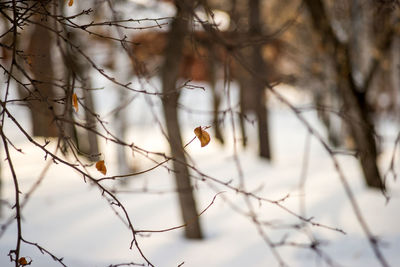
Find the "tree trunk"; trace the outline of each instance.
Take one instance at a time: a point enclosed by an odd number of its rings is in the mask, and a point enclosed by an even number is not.
[[[126,105],[127,94],[123,89],[118,91],[119,102],[121,106],[119,110],[115,112],[114,117],[116,132],[117,137],[122,140],[126,137],[127,127]],[[119,173],[123,174],[127,174],[131,171],[127,159],[125,151],[125,146],[118,145],[117,150],[118,167]],[[127,185],[127,178],[120,180],[121,185]]]
[[[245,86],[241,77],[238,77],[239,88],[240,100],[240,110],[239,123],[242,139],[242,146],[245,147],[247,146],[247,142],[246,125],[246,106],[244,101],[245,97],[244,95],[245,93]]]
[[[163,106],[168,136],[173,159],[173,164],[181,211],[185,226],[185,234],[187,238],[197,239],[202,238],[202,234],[199,221],[192,188],[191,182],[181,139],[181,133],[178,118],[177,108],[179,93],[176,88],[176,84],[178,77],[185,35],[188,27],[188,13],[184,10],[189,7],[183,6],[181,9],[178,5],[178,11],[176,16],[171,25],[162,72],[163,102]],[[191,2],[190,0],[181,1],[179,2],[189,6]]]
[[[370,111],[367,102],[365,92],[358,92],[351,75],[350,56],[348,48],[340,43],[337,47],[336,58],[339,91],[344,102],[345,111],[349,121],[349,127],[357,148],[357,150],[365,180],[368,186],[376,188],[384,188],[379,170],[377,164],[377,153],[376,144],[374,136],[375,132],[370,116]],[[339,61],[343,54],[349,60]]]
[[[65,98],[66,98],[64,107],[64,111],[62,116],[67,120],[61,123],[60,128],[60,134],[64,140],[64,143],[62,147],[62,151],[66,153],[70,147],[67,141],[73,142],[75,144],[79,147],[78,143],[78,139],[77,132],[75,126],[73,122],[74,121],[73,110],[72,98],[74,90],[75,82],[75,75],[71,69],[66,69],[66,76],[67,84],[65,91]]]
[[[377,154],[376,143],[374,137],[374,129],[371,118],[366,97],[366,91],[361,91],[355,84],[352,73],[352,67],[350,55],[349,45],[341,43],[336,36],[329,22],[323,3],[319,0],[306,0],[305,2],[309,10],[314,28],[321,37],[321,43],[327,53],[332,52],[332,54],[336,70],[336,81],[340,95],[344,104],[344,107],[349,120],[348,122],[351,133],[357,147],[359,157],[361,166],[365,180],[368,186],[376,188],[384,189],[384,185],[381,178],[377,164]]]
[[[216,77],[216,59],[215,61],[216,56],[213,50],[212,44],[206,44],[209,52],[207,59],[208,73],[210,86],[212,91],[213,103],[213,125],[215,136],[216,139],[220,141],[221,144],[224,144],[224,139],[220,125],[219,112],[220,107],[221,103],[221,97],[219,92],[218,91]]]
[[[85,109],[85,114],[86,128],[96,130],[96,122],[95,115],[93,115],[95,111],[94,103],[92,93],[91,91],[86,89],[87,90],[83,90],[84,99],[84,103],[87,109]],[[94,162],[99,160],[99,154],[98,137],[96,133],[90,130],[87,130],[87,138],[89,146],[87,153],[90,161]],[[90,78],[85,75],[84,76],[85,78],[83,79],[87,81],[84,85],[84,88],[91,88]]]
[[[73,124],[65,123],[65,128],[70,129],[66,132],[71,136],[74,136],[79,149],[90,161],[94,162],[99,160],[99,156],[98,137],[96,133],[90,130],[91,129],[96,130],[96,119],[94,103],[91,88],[92,87],[88,71],[90,68],[89,64],[80,57],[77,57],[72,49],[68,46],[65,47],[64,61],[67,68],[68,80],[73,77],[71,86],[68,86],[66,93],[66,100],[68,112],[65,113],[67,120],[72,122],[74,120],[72,108],[72,95],[75,91],[76,84],[82,88],[83,103],[85,108],[83,110],[85,118],[85,126],[89,129],[85,130],[85,135],[78,135],[78,134]],[[88,49],[74,30],[67,33],[69,41],[77,45],[83,49]]]
[[[272,158],[271,152],[269,130],[268,116],[267,111],[265,89],[263,81],[257,78],[251,79],[251,88],[254,93],[255,107],[255,112],[257,117],[258,125],[259,149],[260,156],[269,160]],[[249,28],[250,36],[259,36],[262,32],[260,20],[260,12],[261,8],[260,4],[260,0],[249,0]],[[261,50],[262,48],[260,44],[255,44],[252,46],[251,57],[251,66],[254,72],[259,76],[265,76],[267,70],[262,55]]]
[[[33,93],[29,96],[29,100],[28,102],[30,107],[33,127],[33,136],[55,137],[58,136],[58,131],[55,119],[55,110],[53,100],[55,97],[55,93],[52,84],[54,80],[53,63],[51,56],[51,52],[53,40],[50,30],[36,24],[35,24],[30,38],[30,42],[27,55],[28,55],[28,62],[30,62],[31,66],[32,75],[35,80]],[[42,15],[35,15],[34,20],[40,24],[43,24],[51,27],[47,17]],[[45,13],[42,6],[39,11]]]

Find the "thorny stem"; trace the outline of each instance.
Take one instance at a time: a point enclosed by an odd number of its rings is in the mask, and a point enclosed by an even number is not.
[[[298,119],[310,133],[310,134],[314,136],[323,147],[329,155],[338,174],[340,182],[342,183],[345,193],[350,203],[357,220],[359,223],[377,259],[383,267],[388,267],[389,265],[386,260],[381,251],[376,237],[372,233],[367,224],[363,216],[360,208],[356,200],[352,190],[340,165],[336,155],[323,138],[319,135],[296,107],[294,106],[273,87],[268,82],[265,77],[261,76],[244,61],[242,56],[238,51],[232,50],[231,51],[232,56],[252,75],[254,79],[258,79],[263,82],[265,86],[278,100],[284,104],[295,114]],[[217,30],[204,22],[193,12],[193,16],[197,18],[201,23],[203,27],[210,35],[214,37],[215,41],[221,44],[225,47],[230,47],[228,43],[219,35]]]
[[[4,111],[13,122],[31,143],[42,150],[48,155],[51,155],[52,159],[62,163],[72,168],[80,173],[83,177],[88,179],[98,186],[99,189],[104,193],[108,195],[115,201],[117,206],[121,208],[124,214],[127,221],[132,234],[132,240],[130,246],[131,250],[134,244],[142,257],[150,266],[154,266],[147,258],[143,253],[137,241],[136,236],[136,232],[127,211],[124,206],[116,196],[106,188],[102,185],[94,178],[80,169],[76,166],[64,160],[46,149],[45,145],[41,145],[32,138],[18,122],[12,114],[7,109],[4,102],[0,100],[0,105],[3,107]]]
[[[136,234],[140,232],[157,232],[168,231],[186,226],[184,225],[157,231],[145,230],[135,231],[126,210],[120,201],[108,189],[99,183],[105,179],[114,179],[120,177],[131,176],[131,174],[95,179],[79,168],[75,165],[63,160],[54,153],[49,152],[45,147],[33,140],[31,136],[27,133],[6,108],[8,91],[10,86],[10,78],[18,81],[12,74],[14,65],[18,68],[20,68],[16,62],[16,41],[18,21],[17,23],[16,2],[17,1],[13,0],[14,13],[13,26],[14,40],[12,62],[8,75],[6,95],[5,101],[0,103],[3,108],[0,129],[7,157],[13,177],[16,194],[16,216],[18,228],[18,237],[17,246],[15,251],[16,257],[16,266],[18,266],[18,262],[21,240],[29,244],[34,245],[41,249],[37,244],[26,241],[22,238],[21,229],[21,206],[19,202],[19,193],[18,180],[12,162],[8,147],[8,143],[12,145],[3,132],[4,120],[6,113],[30,142],[44,151],[48,155],[79,172],[85,179],[87,178],[98,186],[101,191],[111,197],[118,207],[123,210],[129,228],[132,232],[132,236],[131,249],[134,243],[141,255],[146,260],[147,264],[153,266],[144,256],[136,240]],[[368,239],[378,259],[384,264],[385,260],[379,250],[379,246],[376,239],[372,234],[363,218],[359,207],[334,152],[323,139],[302,116],[300,108],[295,107],[281,95],[261,77],[245,64],[238,53],[233,50],[232,55],[236,59],[256,78],[264,81],[267,88],[282,102],[288,106],[305,126],[311,135],[315,137],[322,145],[331,157],[338,174],[358,220]],[[234,151],[235,160],[239,173],[240,183],[240,187],[236,188],[215,178],[205,175],[193,166],[188,166],[204,178],[208,178],[212,182],[221,184],[243,195],[251,212],[250,216],[260,233],[272,250],[280,243],[272,243],[265,234],[261,227],[261,223],[253,212],[251,207],[250,198],[260,201],[265,201],[274,204],[300,219],[313,225],[322,226],[317,223],[311,222],[312,218],[308,219],[296,214],[281,204],[280,201],[271,201],[260,197],[250,192],[246,191],[244,184],[243,175],[236,149],[236,137],[234,136]],[[68,41],[68,39],[59,32],[47,27],[48,30],[52,31],[69,45],[79,54],[87,60],[95,70],[112,82],[134,92],[160,96],[160,93],[134,89],[127,84],[120,83],[100,69],[90,57],[86,55],[81,48]],[[95,24],[93,23],[79,26],[69,20],[79,15],[78,14],[70,18],[53,16],[59,22],[71,27],[78,28],[90,34],[94,34],[86,29],[92,26],[108,25],[123,28],[119,23],[124,21],[103,22]],[[101,121],[100,122],[107,133],[115,139],[112,139],[96,131],[97,134],[105,139],[130,148],[138,150],[143,153],[150,153],[137,147],[127,144],[111,135]],[[157,154],[165,157],[165,160],[158,163],[153,167],[137,174],[150,171],[173,159],[162,154]],[[231,112],[232,126],[235,134],[234,115],[232,105],[224,113]],[[216,36],[215,29],[204,27],[208,32]],[[201,212],[199,216],[209,208],[213,203],[217,194],[207,208]],[[133,263],[111,265],[113,266],[134,265]],[[117,41],[130,43],[124,39],[114,39]],[[219,42],[225,45],[221,38],[214,38]],[[91,111],[91,114],[98,119],[98,115]],[[341,232],[342,230],[325,227]],[[79,14],[83,14],[89,11],[83,11]],[[61,20],[68,20],[69,24]],[[34,22],[24,19],[25,21],[33,23]],[[277,260],[283,265],[282,261]]]
[[[42,254],[46,254],[50,256],[53,260],[59,262],[62,266],[67,267],[63,262],[63,258],[60,258],[56,256],[46,249],[38,244],[33,242],[28,241],[22,238],[20,239],[25,243],[36,247]]]
[[[19,194],[20,194],[18,181],[12,161],[8,146],[8,143],[4,134],[3,130],[3,126],[0,126],[0,133],[3,141],[4,147],[5,153],[6,151],[6,156],[10,169],[13,179],[15,191],[15,203],[14,207],[16,210],[17,232],[17,240],[16,249],[13,251],[9,251],[12,252],[15,254],[15,266],[18,267],[19,265],[18,261],[20,253],[20,246],[22,237],[21,220],[21,216],[20,203]],[[10,257],[12,257],[11,254]]]
[[[183,228],[187,226],[192,222],[193,222],[199,217],[203,214],[213,205],[215,201],[217,196],[220,194],[225,193],[224,191],[220,192],[219,192],[215,195],[214,196],[212,200],[197,216],[198,217],[192,218],[192,220],[190,222],[177,226],[163,229],[159,230],[137,230],[136,233],[159,233],[166,232],[178,229]]]
[[[6,158],[8,162],[13,179],[14,186],[15,192],[15,203],[14,207],[16,210],[17,232],[17,238],[16,247],[14,251],[10,251],[10,259],[12,259],[12,253],[16,254],[15,255],[15,266],[18,267],[19,265],[18,258],[19,260],[21,241],[22,237],[21,216],[20,203],[19,194],[20,194],[18,181],[17,177],[9,150],[8,145],[7,139],[5,135],[3,130],[4,126],[5,113],[2,113],[1,123],[0,128],[0,132],[4,146],[4,149],[6,154]],[[16,1],[14,0],[12,1],[13,7],[13,26],[12,24],[13,32],[13,41],[12,60],[9,72],[11,74],[13,71],[13,67],[16,60],[17,38],[17,22]],[[10,86],[11,76],[9,75],[6,83],[7,85],[6,90],[5,101],[7,101]],[[4,112],[6,108],[4,103],[4,107],[2,104],[3,112]]]
[[[239,180],[239,189],[245,192],[247,191],[246,188],[244,176],[243,171],[240,160],[238,155],[236,134],[235,119],[233,110],[231,106],[231,101],[230,78],[230,74],[228,68],[226,68],[226,79],[225,81],[227,93],[227,99],[230,112],[231,125],[233,134],[233,156],[236,166],[238,172]],[[273,245],[273,243],[269,237],[260,224],[257,217],[256,213],[254,212],[254,208],[250,200],[250,194],[243,194],[243,197],[249,212],[251,220],[253,221],[260,235],[269,247],[273,255],[278,262],[281,267],[286,266],[286,264],[277,250]]]
[[[48,162],[40,174],[37,180],[33,186],[24,195],[24,197],[20,203],[20,208],[21,212],[33,193],[37,189],[44,179],[48,170],[53,162],[52,161],[48,161]],[[14,215],[11,215],[7,221],[1,226],[0,231],[0,239],[2,236],[6,231],[8,227],[14,220]]]

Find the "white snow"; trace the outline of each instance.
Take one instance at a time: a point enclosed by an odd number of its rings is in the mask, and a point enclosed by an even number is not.
[[[320,249],[341,266],[380,266],[377,261],[356,219],[330,158],[314,137],[311,142],[306,184],[304,196],[299,190],[307,132],[304,127],[292,113],[281,104],[271,100],[272,106],[270,114],[274,160],[269,163],[257,157],[255,128],[248,124],[250,146],[244,150],[238,141],[238,153],[247,189],[263,197],[274,200],[290,195],[282,204],[300,215],[300,200],[305,197],[306,217],[314,217],[314,221],[329,226],[342,229],[347,235],[320,227],[310,226],[309,231],[325,244]],[[145,263],[136,249],[130,250],[131,233],[95,186],[85,182],[77,172],[60,164],[52,164],[42,183],[29,200],[23,211],[22,233],[25,239],[39,244],[59,257],[64,257],[64,263],[68,266],[104,266],[126,262]],[[139,244],[146,257],[156,266],[177,266],[184,262],[184,266],[196,267],[201,266],[278,266],[278,263],[249,217],[235,211],[230,204],[246,211],[243,196],[206,178],[206,182],[196,180],[196,195],[199,212],[208,206],[217,192],[225,191],[216,197],[215,202],[200,218],[205,237],[203,241],[184,240],[182,229],[137,237]],[[104,182],[108,186],[132,192],[122,192],[117,194],[127,210],[136,229],[164,229],[181,224],[173,177],[163,166],[145,174],[133,177],[125,188],[114,182]],[[400,184],[388,178],[391,199],[387,206],[381,193],[366,188],[361,177],[357,161],[350,156],[337,156],[371,230],[384,244],[380,247],[391,266],[400,266]],[[213,139],[208,147],[201,148],[197,139],[188,146],[187,150],[196,167],[203,172],[222,181],[232,180],[231,185],[238,186],[239,180],[237,166],[234,160],[231,124],[227,118],[223,130],[229,142],[223,147]],[[42,170],[50,159],[44,160],[44,154],[20,137],[16,137],[15,128],[6,128],[8,133],[16,139],[15,145],[23,150],[24,154],[12,151],[12,160],[17,172],[22,198],[37,180]],[[142,120],[132,124],[127,139],[136,145],[152,151],[168,151],[166,143],[152,117],[142,100],[136,100],[128,108],[128,113],[141,109]],[[288,266],[327,266],[312,250],[293,247],[283,247],[277,249]],[[301,222],[275,205],[252,201],[255,211],[261,220],[283,226]],[[0,267],[13,266],[7,255],[10,250],[15,248],[17,224],[13,223],[0,239]],[[380,133],[386,137],[381,158],[382,171],[387,169],[393,148],[394,137],[399,128],[387,123],[380,125]],[[208,90],[187,90],[182,98],[182,103],[191,108],[205,110],[210,109]],[[288,241],[307,241],[307,232],[289,228],[263,227],[270,240],[278,242],[288,233]],[[184,130],[183,139],[187,142],[194,137],[193,128],[199,125],[209,125],[210,116],[198,116],[182,111],[181,117]],[[49,256],[41,254],[36,247],[23,244],[21,255],[32,259],[32,266],[58,266]],[[7,161],[2,161],[2,199],[14,205],[14,188]],[[116,150],[114,144],[102,142],[102,150],[110,175],[117,174]],[[136,153],[133,157],[127,152],[133,165],[141,171],[154,165]],[[324,134],[314,112],[306,112],[305,116],[311,124]],[[13,214],[11,209],[3,204],[1,225]],[[97,106],[102,104],[105,92],[100,91],[96,93]],[[102,177],[93,166],[88,168],[95,177]],[[210,183],[217,187],[216,191],[209,187]],[[141,192],[145,187],[149,192]],[[292,91],[289,96],[295,99]],[[121,210],[114,207],[120,214]]]
[[[355,267],[380,266],[356,218],[329,156],[316,139],[312,137],[304,193],[299,188],[305,153],[305,144],[308,134],[304,126],[287,107],[271,97],[270,102],[271,135],[274,161],[270,163],[257,157],[256,125],[247,124],[250,145],[244,150],[237,141],[238,157],[247,189],[259,196],[272,200],[277,200],[289,195],[282,205],[301,215],[300,204],[304,198],[306,218],[313,217],[314,222],[343,230],[346,234],[313,225],[301,230],[289,227],[302,222],[276,205],[265,202],[251,201],[259,220],[272,224],[263,228],[272,242],[280,242],[285,236],[289,242],[307,242],[309,234],[323,242],[321,250],[340,266]],[[22,233],[26,240],[37,243],[58,257],[63,257],[67,267],[105,266],[121,263],[146,263],[135,248],[129,250],[132,234],[116,213],[123,214],[116,206],[112,208],[96,186],[84,181],[80,174],[61,164],[52,164],[40,185],[30,198],[23,210]],[[193,171],[198,211],[204,210],[218,193],[213,204],[200,218],[205,238],[199,242],[183,238],[183,229],[137,236],[140,248],[154,266],[177,266],[181,264],[186,267],[240,267],[279,266],[278,262],[249,217],[236,210],[248,211],[243,196],[230,189],[207,178],[205,182]],[[121,191],[117,195],[129,214],[135,229],[157,230],[181,225],[177,196],[174,192],[174,177],[162,166],[147,173],[132,177],[125,188],[117,182],[107,181],[102,184]],[[391,199],[387,205],[381,193],[365,187],[357,161],[350,156],[340,155],[338,159],[370,229],[382,242],[381,250],[391,267],[400,266],[400,183],[389,176],[388,181]],[[168,152],[168,145],[160,129],[163,122],[159,98],[138,96],[129,91],[125,97],[135,97],[125,110],[130,128],[125,137],[127,142],[150,151]],[[234,145],[230,118],[228,113],[222,128],[228,143],[224,147],[217,143],[210,127],[211,143],[202,149],[196,139],[186,149],[190,157],[190,164],[207,175],[236,187],[240,184],[240,176],[234,157]],[[3,130],[24,153],[19,153],[12,149],[12,161],[16,169],[22,200],[38,178],[50,159],[46,160],[42,151],[28,142],[11,121],[7,120]],[[186,144],[194,137],[193,129],[198,126],[211,126],[211,94],[206,86],[205,91],[198,89],[182,91],[181,102],[184,106],[179,115],[183,129],[183,139]],[[93,91],[97,111],[114,133],[115,119],[110,112],[120,104],[117,87],[97,73],[92,73],[93,87],[103,89]],[[123,18],[152,18],[172,16],[175,11],[169,4],[156,1],[132,0],[135,4],[118,13]],[[0,222],[1,226],[14,214],[15,192],[11,174],[1,145],[1,173],[2,185],[0,197],[2,201]],[[290,267],[328,266],[313,250],[287,246],[276,248],[283,259]],[[380,162],[382,173],[389,167],[395,138],[400,129],[391,121],[380,121],[378,132],[384,139]],[[0,267],[15,266],[6,255],[16,246],[17,230],[15,221],[0,238]],[[22,244],[21,255],[33,260],[31,266],[51,267],[60,265],[33,246]],[[101,142],[101,151],[110,175],[118,174],[117,147],[110,142]],[[295,105],[306,105],[312,102],[307,96],[293,89],[282,87],[278,89]],[[153,167],[154,163],[137,153],[125,152],[130,162],[138,171]],[[115,71],[119,80],[129,79],[130,65],[125,54],[117,54],[120,70]],[[30,131],[29,114],[25,108],[8,106],[20,123]],[[310,111],[302,113],[315,129],[325,137],[324,129],[317,120],[315,112]],[[110,55],[93,48],[90,55],[97,63]],[[69,10],[91,7],[92,3],[80,1]],[[237,104],[237,91],[233,82],[231,104]],[[130,26],[152,26],[155,21],[144,22],[130,24]],[[98,179],[103,176],[91,166],[88,171]],[[153,79],[151,91],[160,86],[159,80]],[[395,171],[400,172],[398,150]],[[240,139],[239,126],[236,121],[236,135]],[[75,118],[84,119],[81,110]],[[133,88],[142,89],[140,84],[134,83]],[[148,5],[156,10],[145,11]],[[154,106],[149,109],[149,100]],[[230,106],[225,102],[222,108]]]

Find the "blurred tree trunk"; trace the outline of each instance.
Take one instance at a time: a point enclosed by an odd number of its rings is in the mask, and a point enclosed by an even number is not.
[[[321,0],[306,0],[305,2],[311,17],[313,26],[321,39],[321,43],[325,51],[332,54],[336,71],[336,79],[339,93],[344,104],[345,111],[349,121],[349,128],[356,145],[364,177],[367,185],[371,187],[384,189],[377,163],[377,152],[374,134],[375,134],[369,107],[366,98],[366,91],[360,90],[356,85],[353,77],[350,50],[348,44],[341,43],[335,34],[331,26],[324,6]]]
[[[186,225],[185,232],[186,237],[196,239],[202,238],[202,234],[199,221],[190,178],[183,147],[182,142],[180,127],[178,120],[177,106],[179,97],[179,93],[176,87],[182,55],[185,34],[187,34],[189,17],[187,10],[192,4],[190,0],[178,1],[177,7],[178,9],[177,14],[170,27],[168,42],[166,49],[162,71],[163,107],[169,141],[173,159],[173,164],[180,205],[181,212],[183,220]],[[178,5],[183,3],[183,6]]]
[[[215,55],[215,53],[213,49],[212,44],[208,43],[206,45],[209,52],[209,55],[207,59],[208,66],[208,70],[209,82],[212,90],[213,102],[213,125],[215,136],[215,138],[221,142],[221,144],[224,144],[224,138],[222,133],[220,120],[219,117],[219,112],[221,104],[221,98],[217,85],[216,70],[217,72],[216,63],[217,65],[216,59],[217,55]]]
[[[92,87],[90,80],[90,77],[88,77],[88,73],[84,72],[83,79],[84,82],[83,87],[88,89],[83,90],[84,102],[86,107],[85,112],[85,124],[88,129],[86,139],[87,137],[89,147],[84,151],[89,155],[89,160],[94,162],[99,160],[99,152],[98,137],[96,133],[90,130],[96,130],[96,123],[97,123],[95,115],[95,108],[92,93],[88,88]]]
[[[336,53],[337,60],[336,63],[337,64],[338,82],[339,91],[343,99],[346,113],[349,119],[349,127],[357,148],[357,150],[365,180],[368,186],[378,188],[383,188],[381,177],[377,164],[377,153],[374,128],[366,98],[365,92],[359,92],[354,83],[352,77],[352,73],[349,58],[350,56],[348,48],[343,45],[338,45]],[[340,58],[346,58],[346,60],[339,62]]]
[[[249,105],[247,100],[248,98],[247,87],[249,83],[249,75],[245,69],[237,63],[233,71],[238,83],[239,87],[239,102],[240,108],[239,121],[239,125],[242,138],[242,146],[245,147],[247,146],[246,121],[246,113]],[[240,18],[246,14],[243,11],[243,4],[247,4],[244,2],[239,2],[236,0],[230,0],[230,7],[228,11],[230,15],[230,22],[228,31],[232,34],[234,40],[238,38],[238,34],[241,30]]]
[[[121,106],[115,113],[114,117],[116,132],[117,137],[124,141],[127,131],[127,120],[126,107],[127,103],[126,102],[128,97],[125,90],[119,90],[118,92],[119,102]],[[125,146],[118,145],[117,149],[118,169],[121,174],[128,174],[131,170],[129,166],[125,152]],[[127,179],[120,179],[121,185],[127,185]]]
[[[269,130],[268,111],[266,104],[266,97],[264,84],[262,80],[257,77],[253,77],[250,81],[251,90],[254,94],[254,105],[258,123],[259,150],[260,156],[269,160],[272,158],[271,153]],[[260,5],[260,0],[249,0],[249,29],[250,37],[256,37],[261,35],[262,31],[260,17],[261,6]],[[262,55],[262,45],[257,43],[257,44],[252,45],[251,52],[251,67],[257,76],[265,76],[267,71]]]
[[[67,82],[65,90],[65,105],[62,107],[64,108],[62,116],[66,120],[62,122],[60,126],[60,136],[64,139],[64,143],[62,146],[62,150],[65,154],[70,146],[68,142],[72,142],[79,147],[78,142],[78,137],[76,129],[74,123],[72,96],[73,96],[76,78],[75,77],[74,69],[67,68],[65,77]],[[67,49],[66,56],[68,58],[72,56],[69,52],[69,49]]]
[[[33,25],[33,30],[30,37],[30,41],[27,55],[30,62],[32,75],[35,81],[34,83],[35,87],[31,95],[29,95],[29,102],[33,127],[33,136],[55,137],[58,136],[58,131],[55,119],[55,108],[52,102],[55,97],[55,92],[52,83],[54,80],[53,63],[51,55],[52,54],[51,50],[53,46],[54,40],[52,37],[51,31],[38,24],[41,24],[51,28],[51,26],[46,15],[34,15],[34,20],[37,24]],[[38,12],[45,14],[44,7],[40,6]]]
[[[248,101],[247,86],[250,82],[249,76],[251,76],[246,73],[246,70],[242,69],[241,66],[237,67],[243,70],[242,71],[241,75],[237,75],[239,86],[240,109],[240,114],[239,121],[242,138],[242,144],[244,148],[245,146],[246,148],[247,144],[246,123],[246,114],[249,104],[247,103]]]
[[[96,130],[96,117],[93,97],[91,91],[91,84],[88,71],[90,68],[86,62],[80,57],[76,57],[74,52],[68,44],[65,48],[64,61],[67,68],[66,72],[68,84],[65,94],[66,98],[66,105],[64,113],[67,122],[62,125],[67,136],[76,142],[80,152],[84,155],[91,161],[99,161],[99,151],[97,134],[91,130]],[[72,96],[74,92],[80,94],[74,89],[78,86],[82,88],[83,102],[84,106],[83,110],[85,118],[85,125],[88,129],[84,131],[85,135],[78,134],[73,123],[74,119],[72,101]],[[85,45],[75,31],[69,31],[68,38],[70,42],[78,46],[82,49],[85,49]]]

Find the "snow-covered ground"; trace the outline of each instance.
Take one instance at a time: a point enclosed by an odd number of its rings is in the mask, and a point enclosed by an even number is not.
[[[271,134],[274,160],[270,163],[257,157],[256,128],[248,123],[249,146],[244,149],[237,144],[239,162],[247,190],[270,200],[277,200],[289,195],[281,204],[294,212],[321,224],[343,230],[346,234],[320,227],[309,225],[301,229],[294,227],[302,222],[276,205],[265,202],[252,201],[254,211],[271,241],[306,242],[312,237],[322,242],[321,251],[338,266],[357,267],[380,266],[356,218],[329,156],[315,138],[311,138],[310,147],[306,146],[308,134],[304,126],[288,108],[271,98],[270,103]],[[37,243],[58,257],[63,257],[67,266],[77,267],[108,266],[112,264],[135,262],[141,264],[145,262],[136,249],[130,249],[131,233],[117,214],[118,208],[112,209],[97,187],[84,181],[78,173],[61,164],[54,164],[37,148],[28,143],[8,119],[3,129],[16,147],[22,149],[23,154],[12,149],[12,160],[17,172],[22,200],[42,175],[42,171],[51,164],[36,191],[32,194],[22,212],[22,234],[25,240]],[[250,217],[238,212],[237,208],[247,212],[244,196],[207,178],[205,182],[197,179],[198,175],[192,171],[196,188],[195,192],[199,212],[208,207],[215,197],[215,201],[200,218],[205,238],[199,242],[183,238],[183,229],[137,236],[138,242],[144,254],[154,266],[223,267],[240,267],[279,266],[278,262]],[[151,171],[131,178],[125,187],[117,182],[103,182],[110,188],[117,190],[116,194],[126,208],[135,229],[157,230],[182,225],[172,174],[162,166]],[[338,155],[339,161],[369,227],[382,243],[380,248],[391,267],[400,266],[400,183],[389,176],[388,185],[391,198],[388,204],[380,192],[368,189],[364,185],[357,160],[349,156]],[[207,175],[236,187],[240,184],[238,165],[234,157],[233,131],[228,114],[223,127],[227,141],[224,147],[215,140],[211,127],[211,143],[202,149],[197,139],[186,148],[190,158],[190,164]],[[159,98],[138,96],[130,102],[125,114],[130,127],[125,137],[126,141],[148,150],[165,152],[169,149],[151,110],[162,121]],[[205,89],[184,90],[181,99],[182,107],[180,115],[185,143],[194,138],[193,129],[200,125],[205,126],[213,124],[209,112],[211,108],[210,91]],[[111,111],[122,103],[114,85],[96,73],[92,75],[93,87],[102,89],[93,91],[97,111],[113,132],[116,120]],[[327,266],[326,262],[312,250],[294,246],[276,247],[280,257],[291,267]],[[1,226],[14,214],[11,208],[14,203],[14,186],[3,150],[1,150]],[[167,4],[156,1],[135,0],[137,10],[125,9],[126,14],[147,18],[172,16],[174,12]],[[381,121],[377,132],[385,138],[380,162],[382,173],[389,167],[395,138],[400,129],[394,122]],[[7,255],[16,246],[17,228],[14,221],[0,237],[0,267],[15,266]],[[60,265],[47,255],[43,255],[35,246],[22,244],[21,255],[32,261],[31,266],[50,267]],[[102,141],[101,151],[110,175],[119,174],[116,146]],[[126,151],[129,162],[138,171],[152,167],[153,163],[138,154]],[[296,105],[311,104],[307,97],[295,91],[281,88],[290,101]],[[20,123],[29,130],[29,114],[22,108],[9,106]],[[123,54],[117,62],[126,62],[126,66],[117,71],[119,80],[129,79],[130,64]],[[302,113],[318,132],[325,134],[313,111]],[[92,47],[88,54],[98,62],[110,56]],[[92,2],[79,0],[79,8],[92,7]],[[103,177],[92,165],[88,171],[95,177]],[[232,103],[236,103],[235,84],[232,88]],[[304,191],[300,190],[299,183],[306,177]],[[398,150],[395,171],[400,172]],[[159,88],[159,82],[153,79],[154,88]],[[83,118],[82,110],[76,116],[78,120]],[[301,207],[302,200],[305,204],[305,215]],[[149,109],[149,101],[153,103],[154,109]],[[78,8],[76,3],[69,12]],[[308,163],[304,173],[304,161]],[[129,94],[123,99],[131,99]],[[18,97],[11,94],[10,99]]]
[[[305,230],[299,230],[290,226],[301,222],[274,204],[253,202],[254,210],[261,220],[272,224],[263,228],[272,242],[278,242],[285,237],[287,242],[303,242],[310,233],[323,243],[321,250],[340,266],[380,266],[373,253],[359,225],[330,158],[315,138],[311,138],[304,194],[299,190],[308,133],[295,115],[282,105],[273,101],[270,115],[274,161],[270,163],[257,157],[255,129],[249,124],[249,146],[245,150],[238,145],[238,155],[247,189],[262,197],[274,200],[290,195],[282,204],[300,215],[300,200],[305,199],[305,217],[314,217],[313,221],[342,230],[347,234],[311,225]],[[131,235],[128,229],[95,186],[85,182],[79,174],[60,164],[51,164],[44,179],[23,210],[22,234],[26,240],[36,242],[59,257],[64,257],[64,263],[68,266],[107,266],[111,264],[134,262],[145,263],[136,249],[129,250]],[[205,237],[202,241],[185,240],[182,229],[166,232],[138,236],[139,245],[146,256],[155,266],[177,266],[181,264],[192,267],[209,266],[237,267],[278,266],[278,262],[249,217],[237,212],[231,205],[247,210],[243,196],[206,178],[206,182],[196,181],[196,196],[199,211],[207,207],[217,192],[224,191],[216,197],[214,204],[200,217]],[[160,167],[131,179],[126,187],[116,182],[108,182],[104,184],[122,191],[117,195],[125,206],[136,229],[164,229],[181,224],[173,177],[165,168]],[[383,242],[381,248],[391,267],[400,266],[400,183],[388,178],[391,200],[387,205],[381,193],[366,188],[361,177],[357,161],[348,155],[337,156],[370,229]],[[201,149],[197,139],[186,148],[194,166],[203,172],[224,182],[232,180],[231,185],[239,185],[239,174],[234,157],[231,126],[228,118],[223,128],[229,142],[223,147],[212,137],[211,144]],[[15,145],[23,150],[24,154],[13,151],[12,159],[17,171],[22,198],[40,176],[43,169],[50,159],[45,160],[42,152],[17,135],[13,128],[5,128],[16,140]],[[156,123],[142,123],[152,120],[149,110],[143,110],[143,100],[136,99],[128,109],[129,119],[134,122],[126,138],[139,146],[152,151],[169,151]],[[276,248],[288,266],[327,266],[313,250],[287,246]],[[380,161],[383,171],[388,168],[398,127],[390,123],[380,123],[380,133],[386,137]],[[14,222],[0,238],[0,267],[13,266],[7,255],[16,245],[16,225]],[[194,137],[193,130],[197,125],[210,125],[210,117],[182,112],[181,117],[184,127],[183,139],[187,142]],[[182,96],[182,103],[193,109],[207,110],[209,94],[201,90],[189,90]],[[31,266],[58,266],[48,255],[42,255],[36,247],[23,244],[21,255],[33,260]],[[14,205],[14,187],[6,160],[2,162],[2,200]],[[117,174],[116,150],[114,144],[102,142],[101,151],[106,162],[109,175]],[[153,165],[143,157],[126,153],[138,171],[148,168]],[[305,117],[323,134],[322,129],[317,120],[315,112],[305,112]],[[105,114],[113,107],[111,95],[105,102],[103,94],[100,113]],[[13,212],[3,204],[0,222],[4,223]],[[292,92],[288,95],[301,104],[301,96]],[[91,166],[90,173],[97,177],[102,176]],[[98,107],[102,92],[96,98]]]

